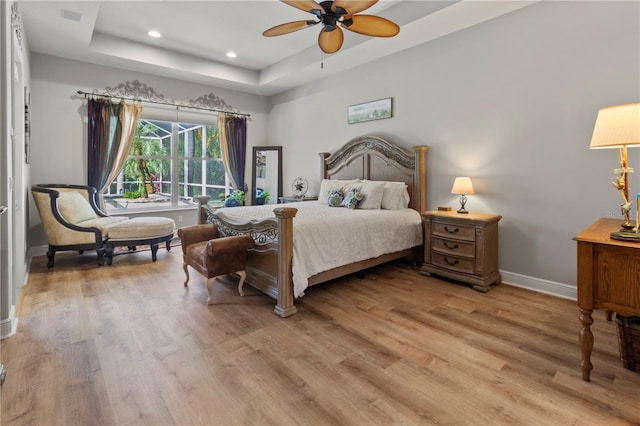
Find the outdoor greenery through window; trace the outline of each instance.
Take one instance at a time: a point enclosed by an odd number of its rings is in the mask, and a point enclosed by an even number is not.
[[[138,209],[151,209],[196,206],[198,201],[193,198],[202,195],[209,195],[212,200],[219,200],[221,194],[229,194],[230,184],[225,172],[221,156],[218,126],[141,119],[138,123],[133,143],[123,170],[104,195],[105,205],[108,212]]]

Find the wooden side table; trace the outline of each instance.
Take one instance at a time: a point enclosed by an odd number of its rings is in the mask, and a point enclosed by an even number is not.
[[[610,233],[619,229],[622,219],[602,218],[581,232],[574,238],[577,242],[577,292],[581,326],[579,334],[582,376],[583,380],[590,381],[590,373],[593,367],[590,361],[594,340],[590,327],[593,322],[592,314],[594,309],[605,309],[626,316],[640,316],[640,242],[630,242],[610,239]]]
[[[434,274],[453,279],[470,284],[478,291],[487,292],[492,284],[497,284],[501,282],[501,277],[498,266],[498,224],[501,215],[478,213],[461,214],[454,212],[429,211],[422,214],[424,223],[424,263],[420,272],[427,276]]]
[[[307,196],[300,198],[298,198],[294,196],[281,196],[283,197],[278,197],[278,202],[281,204],[303,201],[316,201],[318,200],[318,196]]]

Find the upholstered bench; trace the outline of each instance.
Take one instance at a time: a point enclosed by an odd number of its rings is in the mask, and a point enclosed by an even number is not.
[[[170,244],[174,234],[175,223],[172,219],[161,217],[137,217],[111,226],[108,231],[108,237],[105,243],[105,253],[108,265],[112,265],[114,247],[125,246],[134,251],[138,245],[150,245],[153,261],[157,261],[157,252],[159,243],[165,242],[167,251],[170,251],[171,246]]]

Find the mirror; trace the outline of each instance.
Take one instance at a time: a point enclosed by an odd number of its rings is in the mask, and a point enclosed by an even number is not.
[[[282,146],[257,146],[253,148],[253,159],[252,188],[251,205],[268,204],[278,204],[278,197],[282,196]]]

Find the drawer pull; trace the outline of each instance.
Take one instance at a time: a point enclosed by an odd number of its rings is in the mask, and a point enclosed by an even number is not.
[[[447,249],[454,250],[458,248],[460,246],[457,244],[450,245],[448,242],[445,241],[443,244]]]
[[[454,234],[458,232],[459,232],[459,228],[454,228],[456,229],[451,230],[446,226],[444,226],[445,231],[447,231],[449,233]]]
[[[444,261],[451,266],[454,266],[458,264],[460,262],[457,259],[453,261],[450,260],[446,257],[444,257]]]

